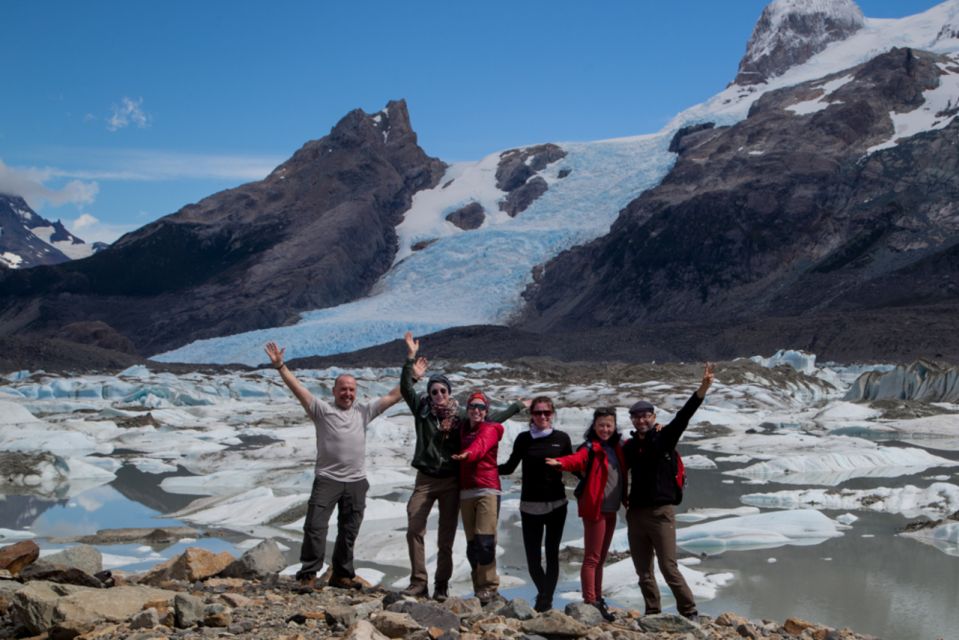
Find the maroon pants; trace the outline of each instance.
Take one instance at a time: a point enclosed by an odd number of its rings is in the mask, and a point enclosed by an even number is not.
[[[602,597],[602,583],[604,566],[617,520],[617,514],[603,512],[599,520],[593,521],[583,519],[584,533],[584,557],[581,570],[581,587],[584,602],[591,603]]]

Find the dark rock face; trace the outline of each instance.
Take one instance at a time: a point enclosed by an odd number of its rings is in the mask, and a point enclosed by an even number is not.
[[[550,164],[559,160],[567,155],[565,151],[557,145],[550,143],[507,151],[501,154],[496,174],[496,187],[508,193],[506,198],[500,202],[500,209],[514,217],[525,209],[548,189],[547,182],[535,174],[544,169]]]
[[[959,304],[959,122],[903,140],[895,147],[867,154],[868,149],[893,137],[890,111],[907,112],[921,104],[923,91],[937,87],[945,60],[930,54],[896,48],[863,65],[825,80],[851,75],[853,79],[826,98],[827,108],[800,116],[787,107],[822,96],[822,80],[768,93],[759,100],[746,120],[686,149],[661,185],[643,194],[625,208],[607,236],[568,251],[547,264],[539,282],[526,291],[528,319],[519,326],[528,329],[569,330],[679,321],[724,324],[766,319]]]
[[[0,269],[12,267],[20,269],[41,265],[50,265],[65,262],[71,259],[56,247],[48,243],[33,233],[33,229],[48,227],[53,229],[49,236],[50,242],[66,242],[77,245],[84,245],[83,241],[66,230],[61,221],[50,222],[32,210],[23,198],[12,195],[0,194]]]
[[[771,2],[764,10],[754,29],[734,82],[740,85],[759,84],[786,71],[790,68],[801,64],[826,48],[830,43],[846,39],[865,25],[862,12],[853,0],[832,0],[807,8],[797,3],[783,2]]]
[[[526,209],[538,198],[549,189],[546,182],[542,177],[536,176],[527,181],[526,183],[509,193],[505,200],[500,203],[500,209],[506,212],[511,216],[514,217]]]
[[[0,329],[6,334],[22,331],[49,332],[72,322],[101,320],[131,339],[142,353],[163,351],[197,339],[283,324],[299,311],[336,305],[362,296],[390,266],[398,245],[394,228],[416,191],[437,185],[446,165],[423,153],[411,128],[405,102],[398,100],[371,117],[358,109],[346,115],[325,138],[309,142],[263,180],[220,192],[122,237],[108,249],[87,259],[57,266],[0,274]]]
[[[446,219],[459,228],[465,230],[471,230],[479,228],[483,223],[485,219],[485,209],[477,202],[471,202],[471,203],[448,214]]]

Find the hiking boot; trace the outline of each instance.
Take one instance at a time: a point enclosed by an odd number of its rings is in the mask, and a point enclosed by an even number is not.
[[[411,583],[408,587],[401,592],[402,595],[407,596],[420,598],[421,597],[428,597],[428,589],[426,584],[418,583]]]
[[[615,616],[610,612],[603,598],[599,598],[591,604],[598,610],[603,618],[608,622],[612,622],[615,620]]]
[[[534,610],[539,613],[543,613],[550,610],[552,607],[552,597],[541,594],[538,594],[535,601]]]
[[[482,606],[485,606],[491,602],[496,598],[498,594],[496,590],[492,589],[493,590],[482,590],[474,594],[479,601]]]
[[[690,612],[680,614],[685,618],[694,622],[698,622],[699,616],[698,611],[694,609]]]
[[[305,576],[297,579],[297,585],[295,589],[297,593],[310,593],[314,591],[316,587],[316,580],[315,576]]]
[[[448,588],[448,583],[442,582],[444,583],[438,583],[434,585],[433,600],[441,603],[446,601],[449,597]]]
[[[355,577],[337,576],[331,576],[329,582],[329,586],[344,589],[352,589],[361,590],[363,586],[362,582]]]

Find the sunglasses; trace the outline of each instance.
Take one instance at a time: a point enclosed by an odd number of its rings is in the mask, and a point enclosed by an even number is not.
[[[554,411],[548,410],[535,410],[530,412],[534,416],[548,417],[552,415]]]
[[[483,411],[487,410],[487,405],[480,403],[471,403],[466,406],[470,410],[483,410]]]
[[[431,396],[442,395],[447,395],[449,394],[448,390],[444,387],[437,387],[429,391]]]

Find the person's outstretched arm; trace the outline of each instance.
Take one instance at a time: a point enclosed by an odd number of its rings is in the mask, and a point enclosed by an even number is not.
[[[425,357],[417,357],[419,346],[419,340],[414,340],[412,333],[408,330],[404,336],[407,348],[407,358],[402,370],[399,388],[401,395],[415,416],[417,410],[418,398],[415,388],[416,382],[425,375],[429,363]]]
[[[275,342],[271,341],[265,345],[265,350],[271,362],[271,364],[279,373],[284,382],[298,400],[308,414],[314,399],[312,395],[285,364],[283,358],[284,358],[285,348],[280,348]]]

